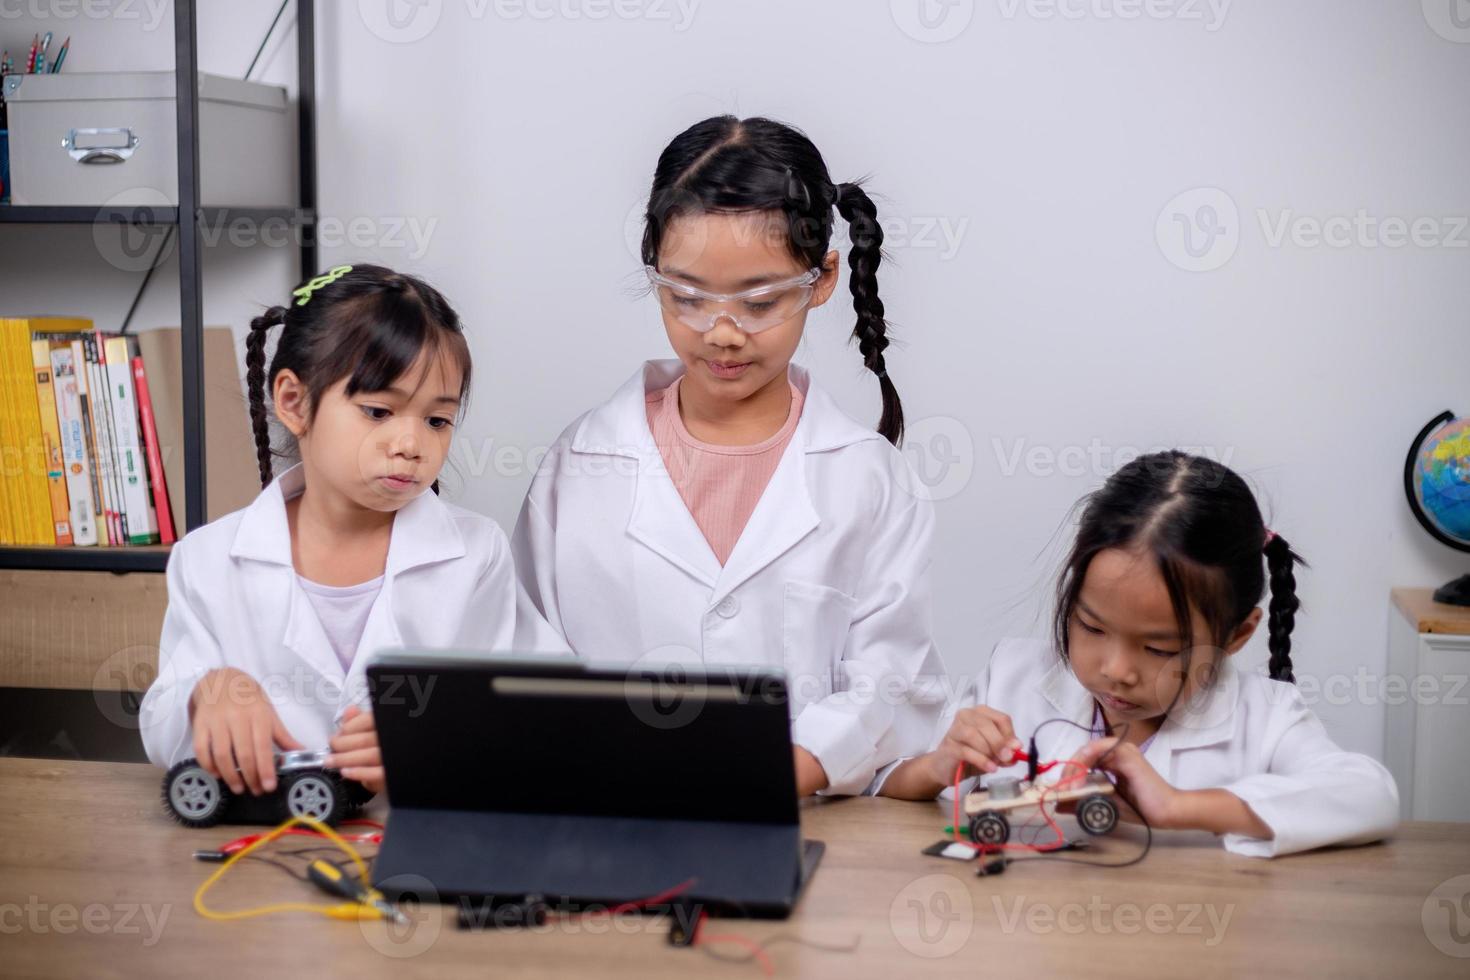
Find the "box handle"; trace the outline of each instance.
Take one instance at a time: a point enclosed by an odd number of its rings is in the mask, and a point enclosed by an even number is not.
[[[141,139],[128,127],[112,127],[108,128],[78,128],[70,130],[62,140],[62,145],[74,161],[83,164],[117,164],[126,162],[132,155]],[[80,142],[78,137],[88,137]],[[103,137],[113,138],[104,142]],[[85,141],[85,147],[78,144]]]

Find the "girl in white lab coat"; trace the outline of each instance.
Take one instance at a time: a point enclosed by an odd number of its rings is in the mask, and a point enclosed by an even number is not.
[[[1361,843],[1384,838],[1397,824],[1399,805],[1395,781],[1378,761],[1337,747],[1294,685],[1290,641],[1298,606],[1293,568],[1301,561],[1283,537],[1266,528],[1253,495],[1238,475],[1218,462],[1174,451],[1143,456],[1122,468],[1087,500],[1074,546],[1059,581],[1051,642],[1004,640],[934,750],[897,766],[882,788],[885,795],[916,799],[953,794],[955,782],[1007,769],[1023,749],[1041,760],[1073,759],[1083,767],[1099,766],[1114,776],[1118,790],[1153,828],[1207,830],[1223,836],[1226,849],[1246,855],[1273,856],[1333,844]],[[1270,675],[1235,668],[1233,658],[1265,618]],[[1265,616],[1259,606],[1269,581],[1270,601]]]
[[[509,649],[514,631],[515,581],[506,537],[493,521],[447,504],[437,497],[437,481],[470,380],[470,356],[458,317],[439,292],[415,278],[374,266],[340,266],[296,289],[291,305],[274,307],[252,321],[246,359],[250,406],[263,490],[251,505],[190,533],[173,548],[167,568],[168,603],[160,643],[159,677],[146,694],[139,719],[151,761],[165,767],[191,755],[236,792],[272,792],[276,784],[273,749],[332,749],[327,763],[376,792],[384,782],[376,735],[365,701],[364,664],[378,649],[401,646]],[[275,414],[294,441],[301,461],[272,481],[272,453],[265,394],[268,387]],[[266,337],[277,326],[281,330],[268,375],[265,358]]]
[[[917,680],[941,673],[931,634],[929,571],[933,516],[896,447],[903,429],[902,407],[883,355],[889,341],[877,277],[883,235],[873,203],[858,184],[833,182],[817,148],[801,133],[777,122],[729,117],[706,119],[677,136],[659,158],[645,219],[642,256],[676,360],[647,362],[604,404],[579,418],[557,439],[533,480],[514,534],[517,570],[532,600],[575,652],[587,658],[648,663],[758,664],[786,670],[792,711],[797,791],[856,794],[870,787],[882,766],[925,747],[942,705],[916,694]],[[851,230],[850,277],[858,351],[879,383],[884,410],[876,433],[847,416],[805,371],[791,363],[811,309],[827,302],[839,282],[838,252],[829,250],[835,211]]]

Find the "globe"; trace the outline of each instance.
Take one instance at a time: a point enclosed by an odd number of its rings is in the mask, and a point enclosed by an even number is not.
[[[1450,412],[1443,412],[1424,427],[1410,448],[1405,467],[1405,489],[1411,510],[1422,527],[1437,540],[1461,551],[1470,552],[1470,419],[1458,419]],[[1470,606],[1470,575],[1465,575],[1435,591],[1435,601]]]

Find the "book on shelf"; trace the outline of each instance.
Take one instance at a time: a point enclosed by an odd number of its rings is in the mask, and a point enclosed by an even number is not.
[[[16,546],[55,544],[58,538],[54,506],[57,481],[51,479],[55,460],[49,460],[32,343],[32,332],[43,331],[70,336],[92,328],[91,320],[55,317],[0,317],[0,472],[0,544]],[[54,392],[49,408],[54,412]]]
[[[205,327],[203,332],[203,374],[201,381],[205,415],[204,434],[206,469],[205,479],[206,521],[211,521],[249,505],[260,490],[255,447],[241,372],[241,353],[230,327]],[[168,327],[139,332],[136,339],[146,365],[174,529],[183,534],[184,475],[183,362],[179,327]]]
[[[92,492],[93,487],[88,442],[85,436],[86,422],[83,415],[78,372],[71,343],[64,340],[50,341],[43,339],[38,342],[47,344],[53,371],[55,397],[61,433],[73,539],[76,545],[97,545],[98,536]]]
[[[152,502],[140,435],[140,419],[134,384],[129,337],[113,336],[106,339],[102,346],[106,371],[107,389],[111,405],[116,463],[116,481],[119,486],[126,533],[125,540],[127,544],[150,544],[158,542],[158,526],[156,517],[152,512]]]
[[[90,320],[58,317],[0,317],[0,545],[16,547],[172,544],[178,523],[171,511],[166,459],[177,454],[159,434],[159,412],[181,419],[181,404],[160,404],[159,392],[150,389],[147,359],[137,338],[95,330]],[[178,383],[163,386],[165,399],[178,390]]]
[[[133,336],[98,331],[90,320],[54,317],[0,318],[0,546],[131,546],[173,543],[182,531],[183,434],[182,361],[179,328],[159,328]],[[256,495],[255,454],[232,331],[227,326],[204,329],[204,393],[208,519],[213,519],[247,505]]]
[[[121,545],[123,541],[119,526],[115,499],[117,495],[114,478],[115,454],[112,446],[110,416],[105,385],[101,381],[95,334],[88,331],[72,344],[75,353],[79,349],[81,361],[85,364],[85,385],[80,385],[82,398],[83,412],[89,423],[92,442],[92,455],[99,534],[99,543],[107,545]]]
[[[135,354],[131,360],[139,413],[151,499],[162,545],[173,544],[176,538],[152,398],[144,360],[141,354]]]
[[[34,382],[36,387],[40,425],[54,538],[57,545],[70,545],[74,543],[69,510],[69,496],[66,483],[66,468],[54,384],[49,342],[42,340],[32,340]]]

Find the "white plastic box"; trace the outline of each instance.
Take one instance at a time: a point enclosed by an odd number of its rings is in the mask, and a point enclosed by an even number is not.
[[[178,205],[176,81],[173,72],[131,72],[127,73],[69,73],[5,76],[5,97],[8,107],[12,204],[33,206]],[[285,88],[210,75],[201,75],[199,115],[200,159],[200,204],[209,206],[284,207],[295,205],[299,196],[297,138]]]

